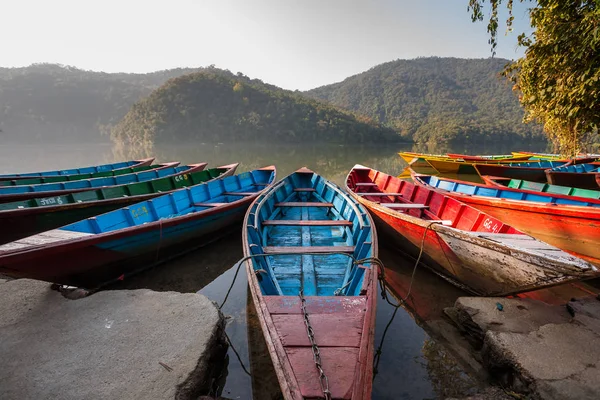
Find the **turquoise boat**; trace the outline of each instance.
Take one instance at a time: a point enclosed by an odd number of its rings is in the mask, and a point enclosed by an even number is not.
[[[171,193],[35,235],[0,246],[0,273],[15,278],[28,278],[90,289],[98,288],[112,281],[124,279],[130,275],[212,242],[234,225],[240,223],[248,207],[256,197],[273,184],[276,174],[275,167],[268,167],[177,190]]]
[[[8,180],[25,179],[39,177],[48,177],[65,176],[77,174],[86,174],[104,172],[116,170],[124,168],[138,167],[150,165],[154,160],[154,158],[147,158],[147,159],[127,161],[101,165],[69,169],[27,173],[7,174],[0,175],[0,181]]]
[[[62,195],[68,193],[73,193],[95,189],[108,186],[122,185],[135,182],[141,182],[171,175],[188,170],[192,166],[178,166],[179,162],[163,163],[157,168],[145,171],[117,176],[105,177],[72,181],[31,185],[27,185],[4,187],[0,187],[0,203],[43,197]]]
[[[377,235],[370,216],[366,210],[337,186],[306,168],[302,168],[284,179],[257,198],[246,214],[243,231],[243,247],[249,284],[253,300],[283,395],[285,399],[315,399],[319,398],[350,399],[370,399],[373,373],[373,347],[377,289],[377,267],[372,257],[377,257]],[[328,380],[328,385],[321,387],[316,361],[320,363],[324,375]],[[314,334],[313,340],[307,333],[307,325]],[[320,353],[320,359],[313,361],[313,353]]]
[[[39,198],[0,204],[0,226],[11,227],[0,231],[0,244],[6,243],[52,229],[73,223],[80,220],[104,213],[165,194],[175,190],[226,177],[234,174],[238,164],[233,164],[205,170],[206,163],[201,163],[190,169],[172,175],[151,180],[115,186],[45,198]]]
[[[534,182],[523,180],[497,177],[483,176],[482,178],[488,185],[528,191],[541,192],[545,193],[579,197],[596,199],[600,199],[600,190],[593,190],[556,185],[545,183]]]

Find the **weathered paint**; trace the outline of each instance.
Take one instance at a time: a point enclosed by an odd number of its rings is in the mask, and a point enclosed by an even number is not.
[[[311,399],[323,396],[304,324],[298,292],[302,288],[306,298],[306,306],[323,362],[323,370],[328,378],[332,397],[336,399],[369,399],[371,395],[376,297],[376,265],[365,262],[362,267],[352,263],[351,259],[341,254],[293,254],[259,257],[245,262],[252,296],[271,357],[285,399]],[[377,239],[372,222],[367,212],[338,188],[307,169],[303,169],[288,177],[258,198],[248,211],[244,224],[243,244],[245,256],[263,254],[266,249],[279,247],[279,252],[328,248],[332,252],[352,250],[352,256],[357,259],[377,256]],[[351,226],[329,224],[309,224],[289,225],[293,221],[351,221]],[[275,220],[285,220],[286,224],[263,224]],[[333,296],[337,288],[341,291],[342,296]]]
[[[88,288],[95,288],[121,276],[131,274],[201,246],[214,239],[224,229],[241,220],[248,206],[260,193],[271,185],[275,178],[274,166],[186,188],[128,207],[87,219],[65,227],[16,241],[0,247],[0,273],[17,278],[23,277]],[[217,207],[195,206],[199,202],[224,203]],[[222,193],[235,191],[256,193],[243,196]],[[69,239],[69,234],[75,234],[76,238]],[[60,232],[66,239],[60,239]]]
[[[597,274],[596,268],[583,261],[525,235],[502,220],[467,205],[431,188],[419,186],[362,166],[356,166],[350,173],[347,180],[347,187],[352,196],[363,203],[379,219],[407,239],[411,245],[422,249],[435,264],[431,266],[437,272],[469,287],[473,292],[483,295],[505,295],[561,282],[593,276]],[[428,209],[410,209],[402,213],[379,204],[380,197],[370,197],[367,191],[356,191],[356,182],[373,182],[377,184],[376,192],[402,193],[390,197],[398,203],[417,203],[426,205]],[[482,263],[482,256],[492,261]],[[528,240],[519,245],[518,240]]]
[[[102,214],[135,203],[169,193],[175,190],[207,182],[213,179],[222,178],[232,175],[237,167],[236,164],[205,170],[206,163],[192,164],[190,169],[162,178],[119,186],[115,186],[82,192],[70,193],[65,195],[33,199],[17,202],[0,204],[0,225],[12,228],[0,230],[0,244],[6,243],[41,232],[60,227],[92,216]]]

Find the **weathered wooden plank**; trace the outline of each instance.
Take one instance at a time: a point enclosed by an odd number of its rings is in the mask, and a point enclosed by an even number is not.
[[[405,203],[380,203],[380,205],[388,208],[395,209],[427,209],[430,207],[428,206],[423,204]]]
[[[263,246],[263,251],[268,254],[281,254],[290,253],[294,254],[315,253],[327,253],[332,252],[353,253],[355,248],[354,246],[288,246]]]
[[[350,399],[354,384],[355,369],[357,368],[358,349],[352,347],[348,348],[342,347],[322,347],[320,350],[323,370],[328,378],[330,391],[333,399]],[[293,371],[298,383],[301,393],[304,398],[322,398],[323,394],[320,384],[319,376],[313,358],[311,347],[289,347],[285,349]],[[362,366],[368,368],[372,368],[372,364],[368,363],[370,365]]]
[[[401,193],[392,193],[374,192],[367,192],[363,193],[357,193],[358,195],[363,196],[395,196],[393,197],[399,196],[403,196],[403,194]]]
[[[309,314],[309,319],[315,333],[315,341],[319,347],[359,347],[363,324],[364,312],[357,315],[349,315],[345,313],[335,314]],[[281,314],[272,316],[274,324],[284,347],[296,347],[311,346],[310,342],[308,338],[304,321],[302,314]]]
[[[340,313],[349,314],[364,313],[366,308],[366,298],[363,296],[309,296],[304,298],[306,299],[306,309],[309,314],[331,314]],[[266,304],[270,314],[301,314],[300,300],[298,296],[264,296],[263,299]]]
[[[216,203],[194,203],[193,206],[198,207],[216,207],[226,205],[230,203],[220,203],[214,202]]]
[[[257,192],[224,192],[223,195],[243,196],[249,196],[257,194]]]
[[[347,220],[267,220],[262,222],[262,225],[269,226],[281,225],[282,226],[353,226],[352,222]]]
[[[316,192],[316,189],[312,188],[296,188],[295,187],[294,192]]]
[[[274,205],[277,207],[333,207],[333,203],[315,202],[281,202]]]

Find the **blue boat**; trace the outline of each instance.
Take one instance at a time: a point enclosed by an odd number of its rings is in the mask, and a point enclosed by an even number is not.
[[[587,189],[600,190],[600,165],[596,164],[577,164],[575,165],[568,165],[545,171],[546,177],[550,184],[575,187],[578,188]]]
[[[28,237],[0,246],[0,273],[15,278],[28,278],[90,289],[94,289],[117,279],[123,279],[129,275],[200,247],[216,239],[230,226],[241,221],[248,207],[257,196],[273,184],[275,177],[275,167],[268,167],[178,190],[174,192],[52,230]]]
[[[40,184],[0,187],[0,203],[12,202],[13,201],[72,193],[96,189],[102,187],[121,185],[156,179],[188,171],[192,173],[191,169],[197,169],[198,165],[206,166],[206,163],[183,166],[178,166],[179,162],[162,163],[158,168],[129,174],[71,181]]]
[[[247,273],[253,300],[283,394],[285,399],[326,398],[325,390],[335,399],[370,399],[372,382],[373,341],[376,303],[377,267],[372,257],[377,257],[377,236],[371,217],[365,209],[337,186],[306,168],[302,168],[284,179],[256,199],[246,215],[244,224],[243,243]],[[329,384],[323,387],[312,355],[315,347],[320,355],[320,364]],[[305,324],[310,324],[314,337],[310,338]]]
[[[525,190],[499,187],[493,186],[434,176],[413,174],[413,179],[415,183],[456,193],[476,196],[491,197],[501,199],[519,200],[524,201],[575,206],[592,207],[600,207],[600,200],[583,198],[551,193],[526,191]]]
[[[473,164],[480,176],[489,176],[527,180],[537,182],[546,182],[546,177],[545,170],[566,165],[567,161],[539,161],[537,162],[524,162],[496,164]]]
[[[93,166],[69,169],[39,172],[12,174],[6,174],[0,175],[0,181],[9,180],[25,179],[39,177],[50,177],[82,174],[97,173],[133,167],[140,167],[150,165],[154,160],[154,158],[148,158],[146,159],[129,161]]]

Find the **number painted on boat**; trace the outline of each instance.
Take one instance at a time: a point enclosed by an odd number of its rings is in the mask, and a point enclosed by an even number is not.
[[[498,232],[500,227],[498,223],[489,218],[486,218],[486,219],[483,223],[484,228],[494,233],[496,233]]]
[[[148,214],[148,211],[146,207],[144,206],[131,210],[131,213],[134,218],[139,218],[144,215]]]
[[[50,198],[46,198],[40,199],[40,203],[42,206],[51,205],[60,205],[64,203],[60,197],[52,197]]]
[[[188,180],[188,175],[186,174],[182,174],[184,175],[179,175],[174,177],[175,182],[180,182],[186,180]]]

